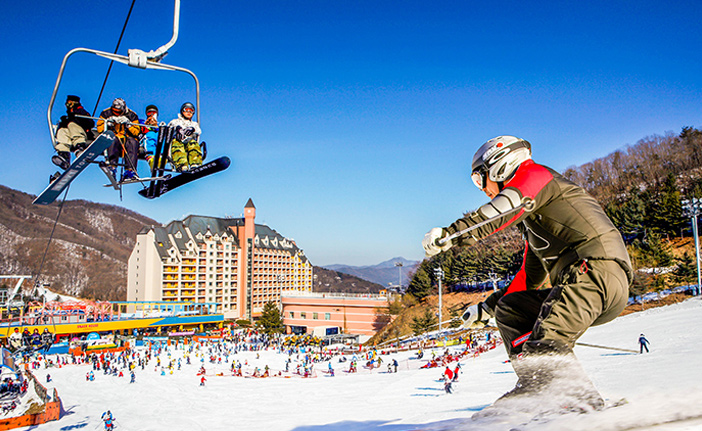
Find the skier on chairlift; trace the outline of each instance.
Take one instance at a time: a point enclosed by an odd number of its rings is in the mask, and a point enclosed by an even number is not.
[[[143,150],[145,159],[149,163],[149,167],[153,170],[153,160],[158,137],[158,115],[159,111],[157,106],[150,104],[145,109],[146,119],[142,122],[146,126],[152,126],[150,127],[142,127],[142,136],[140,142],[141,151]]]
[[[138,123],[139,121],[137,114],[128,108],[123,98],[116,98],[112,103],[111,107],[106,109],[101,112],[97,125],[98,132],[102,133],[106,130],[112,130],[117,138],[108,150],[108,156],[107,163],[113,177],[116,178],[116,169],[118,165],[120,156],[124,161],[124,172],[120,181],[132,180],[137,178],[136,169],[138,157],[138,138],[141,132],[141,128]]]
[[[70,166],[71,152],[74,152],[76,156],[87,147],[88,138],[92,135],[91,130],[95,124],[94,120],[82,116],[89,117],[90,115],[81,104],[79,96],[72,95],[68,95],[65,103],[66,109],[66,115],[61,117],[56,134],[55,148],[57,152],[51,159],[53,163],[65,171]]]

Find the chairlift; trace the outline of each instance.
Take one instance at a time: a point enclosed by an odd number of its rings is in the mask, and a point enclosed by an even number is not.
[[[92,54],[136,68],[181,72],[189,75],[194,79],[196,94],[196,121],[200,125],[200,85],[197,76],[191,70],[161,62],[170,49],[177,41],[179,28],[180,0],[175,0],[173,31],[173,36],[169,42],[157,49],[148,52],[138,49],[128,49],[128,56],[86,48],[75,48],[68,52],[63,59],[47,111],[47,118],[52,144],[56,146],[55,126],[52,117],[52,111],[68,60],[75,54],[80,53]],[[170,139],[173,133],[163,122],[159,126],[159,137],[151,177],[136,182],[143,184],[148,182],[148,187],[140,191],[141,196],[152,199],[179,186],[228,168],[230,161],[226,156],[202,165],[189,172],[164,176],[168,170],[165,166]],[[33,203],[47,205],[54,201],[67,186],[90,164],[97,163],[95,159],[105,151],[117,139],[112,132],[106,130],[96,138],[80,156],[37,197]],[[113,186],[121,191],[121,183],[117,183],[108,175]],[[203,158],[207,155],[203,147]]]

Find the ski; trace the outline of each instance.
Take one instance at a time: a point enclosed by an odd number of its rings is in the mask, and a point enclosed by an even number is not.
[[[103,187],[112,187],[118,190],[121,186],[126,185],[138,183],[143,183],[153,181],[158,181],[170,179],[171,175],[170,174],[158,177],[139,177],[129,180],[125,180],[118,182],[115,180],[109,184],[104,184]],[[111,175],[107,178],[114,179]]]
[[[228,157],[224,156],[186,172],[180,174],[163,180],[155,181],[154,186],[139,191],[139,194],[149,199],[158,197],[174,189],[183,185],[215,173],[226,170],[229,166],[231,162]]]
[[[98,136],[72,163],[56,180],[50,183],[42,193],[37,196],[33,202],[36,205],[47,205],[52,203],[88,165],[92,162],[108,148],[115,141],[115,136],[110,130]]]
[[[115,190],[119,190],[119,184],[116,180],[107,164],[104,161],[99,163],[99,167],[107,177],[111,184],[105,185],[105,187],[109,187],[110,186],[114,188]]]

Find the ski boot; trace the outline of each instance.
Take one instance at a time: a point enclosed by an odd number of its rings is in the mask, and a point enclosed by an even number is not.
[[[126,169],[123,174],[120,182],[130,181],[134,180],[138,178],[136,174],[133,170],[129,169]]]
[[[56,155],[52,156],[51,160],[55,165],[64,170],[68,169],[70,165],[70,152],[58,151]]]
[[[79,157],[82,152],[87,148],[86,143],[77,143],[74,148],[73,151],[74,154],[76,158]]]
[[[61,174],[57,171],[49,177],[49,182],[50,184],[57,180]]]

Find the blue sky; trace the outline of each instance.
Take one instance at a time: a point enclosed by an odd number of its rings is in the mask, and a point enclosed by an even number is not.
[[[138,186],[125,187],[122,202],[117,193],[101,186],[107,181],[97,168],[85,172],[71,186],[69,198],[121,205],[165,223],[189,215],[240,216],[249,197],[257,206],[257,220],[294,239],[315,265],[333,264],[370,265],[395,257],[422,259],[421,238],[432,227],[446,225],[487,200],[469,180],[471,155],[486,139],[508,133],[531,141],[536,161],[560,170],[604,156],[648,136],[702,125],[701,3],[697,1],[548,2],[392,1],[182,1],[180,37],[163,62],[191,69],[201,81],[201,124],[211,157],[227,155],[233,160],[230,169],[150,202],[137,195]],[[127,0],[13,2],[3,5],[5,22],[15,23],[0,33],[4,53],[0,75],[0,131],[0,184],[34,194],[41,192],[54,169],[46,113],[63,56],[77,46],[113,52],[131,1]],[[195,99],[192,78],[172,72],[142,71],[115,64],[98,111],[108,106],[114,97],[121,97],[142,117],[147,103],[160,106],[161,120],[170,121],[184,101]],[[137,1],[119,52],[125,55],[128,48],[155,49],[171,39],[173,2],[167,0]],[[78,94],[92,112],[109,62],[89,54],[76,54],[70,59],[52,116],[58,120],[67,94]]]

